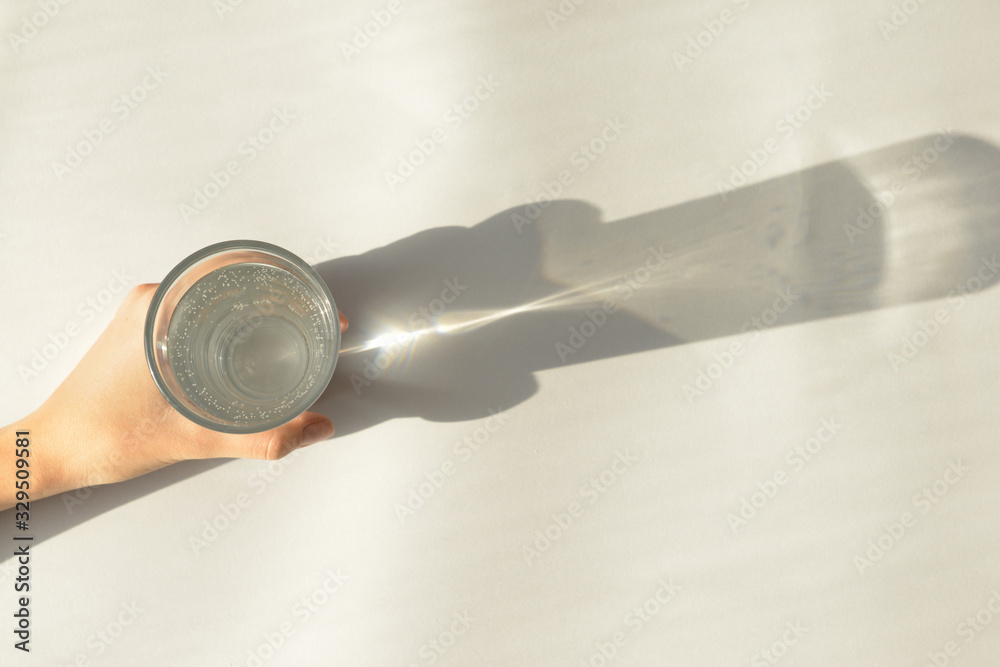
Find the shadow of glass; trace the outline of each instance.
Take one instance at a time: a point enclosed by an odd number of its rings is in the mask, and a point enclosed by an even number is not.
[[[525,401],[536,393],[535,371],[940,297],[957,290],[977,291],[996,282],[996,271],[976,277],[1000,247],[1000,150],[974,138],[936,134],[695,201],[606,224],[595,207],[572,200],[512,208],[469,228],[447,227],[428,230],[366,253],[325,262],[318,269],[351,322],[335,378],[315,409],[331,416],[341,437],[396,417],[418,417],[434,421],[467,421]]]

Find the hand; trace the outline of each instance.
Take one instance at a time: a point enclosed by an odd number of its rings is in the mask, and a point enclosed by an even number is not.
[[[131,289],[109,325],[77,366],[40,408],[24,419],[0,431],[0,510],[14,506],[14,430],[31,430],[30,465],[30,498],[35,500],[74,489],[123,481],[183,460],[215,458],[251,458],[276,460],[296,449],[330,438],[335,430],[329,418],[309,411],[273,430],[255,434],[227,434],[204,428],[185,418],[167,403],[154,383],[147,366],[144,351],[144,326],[147,310],[158,284],[144,284]],[[347,329],[347,319],[340,313],[340,330]]]

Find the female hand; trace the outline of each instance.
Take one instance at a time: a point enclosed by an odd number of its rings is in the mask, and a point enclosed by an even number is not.
[[[14,446],[16,430],[30,430],[30,498],[35,500],[78,488],[123,481],[186,459],[233,458],[279,459],[294,450],[332,437],[335,428],[328,417],[309,411],[271,431],[254,434],[227,434],[207,429],[185,418],[166,402],[150,376],[143,347],[146,312],[158,284],[143,284],[131,289],[109,325],[83,359],[41,407],[27,417],[0,431],[0,510],[14,506]],[[347,328],[347,319],[340,313],[341,331]]]

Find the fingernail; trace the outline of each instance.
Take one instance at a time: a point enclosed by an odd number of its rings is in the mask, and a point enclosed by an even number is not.
[[[302,442],[300,446],[304,447],[330,438],[334,434],[334,429],[331,423],[326,421],[318,421],[305,426],[302,432]]]

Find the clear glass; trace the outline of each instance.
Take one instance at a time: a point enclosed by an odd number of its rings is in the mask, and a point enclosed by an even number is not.
[[[332,378],[341,345],[338,311],[327,285],[307,263],[282,248],[262,242],[241,240],[215,244],[192,254],[171,271],[158,288],[149,307],[145,327],[145,355],[155,383],[170,404],[191,420],[210,429],[230,433],[255,433],[278,427],[304,412],[320,397]]]

